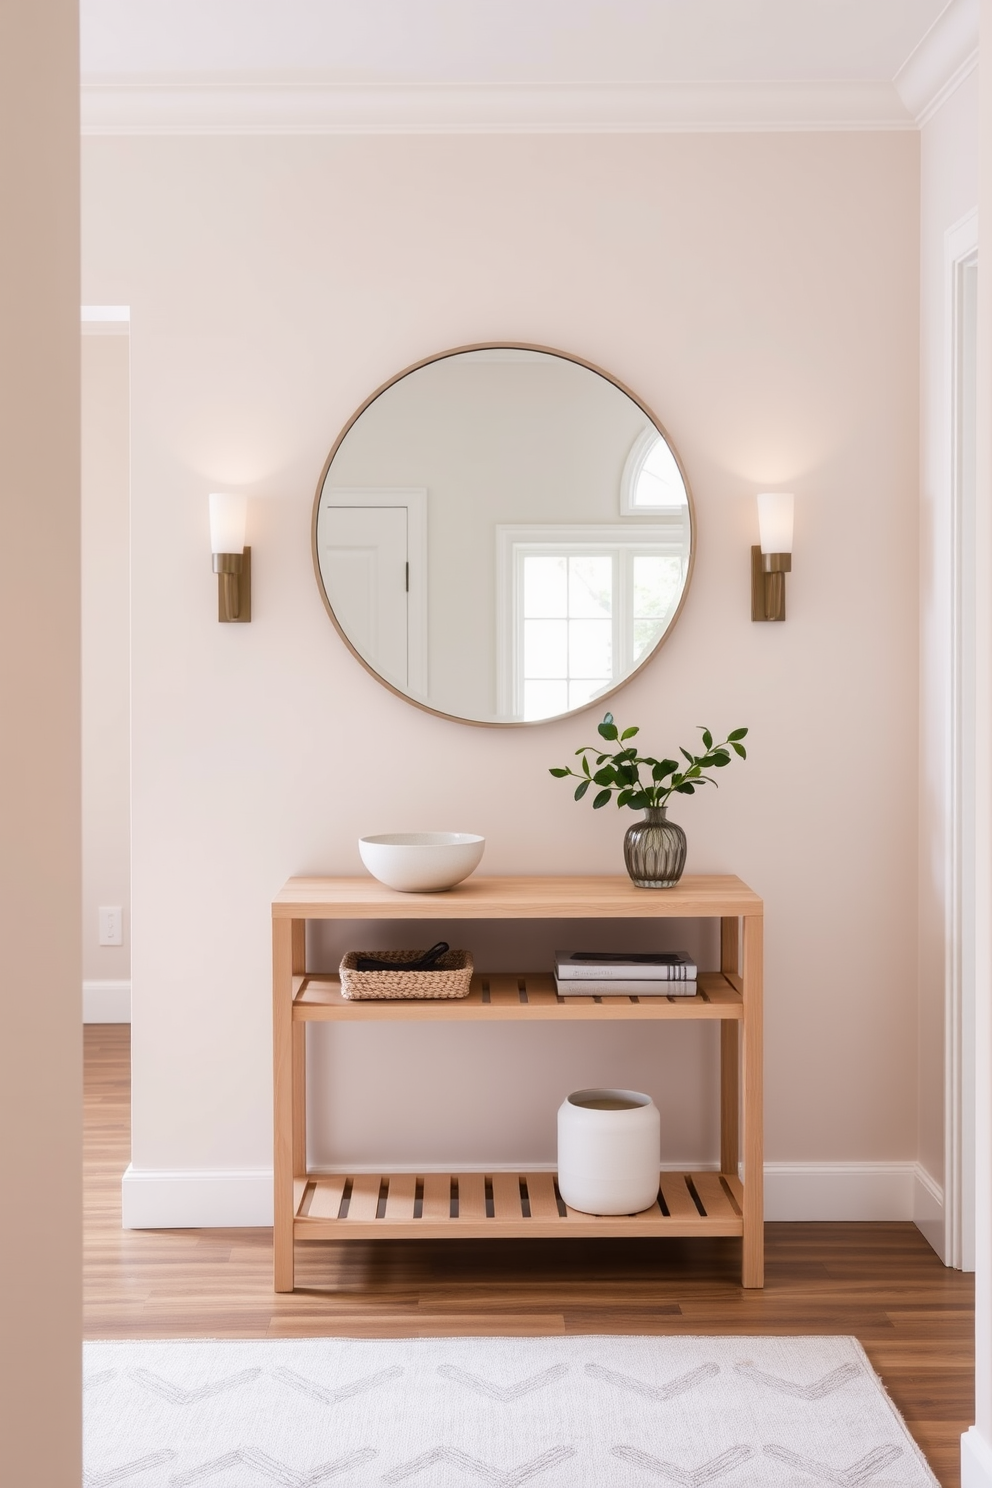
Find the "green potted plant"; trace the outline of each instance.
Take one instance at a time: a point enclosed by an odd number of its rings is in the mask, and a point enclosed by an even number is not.
[[[602,740],[622,746],[615,753],[601,752],[600,746],[583,746],[576,750],[582,769],[555,767],[549,773],[558,778],[572,777],[579,780],[573,799],[582,800],[593,786],[599,788],[593,799],[593,809],[601,809],[615,796],[617,807],[645,811],[644,819],[631,825],[625,834],[624,853],[628,874],[637,887],[664,888],[675,886],[683,873],[686,854],[686,835],[679,824],[667,820],[667,804],[672,794],[692,795],[703,784],[717,784],[705,771],[727,766],[735,755],[747,759],[743,741],[749,729],[734,728],[723,742],[715,744],[710,729],[701,727],[703,752],[697,755],[680,746],[683,761],[643,757],[628,742],[641,731],[635,726],[621,731],[609,712],[597,728]],[[647,782],[641,778],[641,768],[651,771]],[[595,755],[595,767],[590,765],[589,756]]]

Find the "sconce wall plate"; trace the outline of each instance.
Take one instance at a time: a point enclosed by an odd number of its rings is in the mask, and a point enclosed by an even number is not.
[[[226,623],[247,623],[251,621],[251,548],[246,546],[242,553],[216,553],[212,555],[213,569],[218,576],[218,621]]]
[[[784,574],[791,571],[793,556],[789,553],[763,553],[759,544],[751,547],[751,595],[752,621],[784,621],[786,617],[785,586]]]

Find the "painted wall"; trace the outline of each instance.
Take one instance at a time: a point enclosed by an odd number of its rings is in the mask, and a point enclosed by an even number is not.
[[[0,1230],[0,1437],[5,1482],[76,1488],[80,1482],[81,1165],[79,611],[79,321],[78,6],[71,0],[38,7],[29,0],[9,0],[0,21],[0,186],[5,226],[0,238],[0,444],[3,460],[0,602],[0,883],[0,992],[4,1030],[0,1043],[0,1191],[4,1196],[4,1222]]]
[[[377,685],[342,646],[315,591],[308,538],[313,489],[332,440],[357,405],[394,371],[444,346],[507,337],[570,349],[612,371],[660,414],[683,458],[698,506],[699,558],[684,615],[656,661],[620,695],[614,711],[660,750],[691,740],[697,725],[751,726],[751,760],[726,772],[720,789],[676,808],[689,834],[689,871],[737,871],[767,903],[767,1157],[820,1184],[819,1164],[911,1165],[916,1151],[915,905],[917,820],[918,140],[912,133],[719,136],[90,139],[85,142],[84,297],[132,305],[133,487],[133,795],[134,1168],[158,1196],[157,1223],[258,1219],[266,1202],[270,1146],[269,899],[291,873],[358,873],[360,833],[441,825],[485,832],[489,873],[619,872],[622,820],[579,807],[546,772],[591,735],[596,716],[507,732],[457,726],[414,710]],[[481,1046],[471,1029],[447,1029],[414,1046],[403,1030],[352,1030],[313,1058],[335,1078],[313,1097],[328,1123],[314,1143],[327,1161],[448,1158],[454,1138],[468,1151],[553,1158],[551,1114],[569,1087],[632,1069],[667,1111],[666,1156],[689,1161],[715,1158],[714,1091],[706,1029],[546,1039],[516,1028]],[[755,489],[796,489],[798,534],[786,625],[751,624],[748,549],[756,538]],[[252,625],[219,627],[207,536],[206,492],[230,485],[251,492]],[[381,1101],[370,1136],[360,1110],[370,1092]],[[496,945],[475,944],[482,960],[507,953],[512,930]]]
[[[964,1149],[955,1160],[945,1116],[945,1012],[955,976],[962,978],[965,1001],[970,1002],[974,965],[954,965],[955,916],[961,913],[962,874],[952,861],[967,845],[956,846],[953,824],[956,757],[965,742],[954,727],[963,678],[955,682],[954,637],[970,630],[962,612],[954,607],[955,562],[966,562],[974,538],[962,530],[962,558],[955,559],[956,533],[962,518],[955,492],[955,456],[951,414],[953,376],[951,254],[967,234],[966,218],[978,208],[978,73],[974,70],[921,130],[921,633],[921,760],[919,970],[919,1149],[921,1166],[944,1188],[947,1178],[946,1155],[963,1174],[970,1155],[970,1120],[961,1131]],[[944,1206],[921,1197],[923,1207],[917,1218],[934,1247],[949,1263],[973,1265],[973,1246],[968,1235],[945,1234]],[[958,781],[964,795],[966,824],[973,807],[965,781]]]
[[[85,322],[82,346],[82,528],[83,928],[84,1015],[87,1021],[116,1021],[127,1015],[130,966],[130,765],[129,544],[129,352],[126,322]],[[123,918],[121,946],[99,945],[98,906],[121,906]]]

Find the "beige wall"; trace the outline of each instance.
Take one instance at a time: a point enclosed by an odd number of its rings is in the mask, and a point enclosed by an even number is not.
[[[0,1039],[0,1340],[0,1439],[5,1483],[76,1488],[80,1481],[80,1128],[79,488],[78,54],[76,4],[61,0],[40,7],[27,0],[5,0],[0,27],[0,189],[5,217],[0,242],[0,443],[3,452],[0,602],[0,793],[0,989],[3,1029]]]
[[[130,972],[130,942],[129,546],[129,350],[125,324],[109,322],[84,334],[82,345],[82,736],[83,790],[83,975],[92,1004],[99,1004],[101,992],[114,991],[91,983],[128,983]],[[123,944],[117,948],[99,946],[98,907],[120,905],[123,912]]]
[[[268,900],[289,874],[357,872],[360,833],[444,824],[486,833],[489,873],[619,871],[622,820],[578,807],[547,773],[591,733],[595,717],[507,732],[467,728],[419,713],[378,686],[346,651],[326,616],[312,577],[308,527],[315,483],[333,437],[363,397],[402,366],[443,347],[502,337],[563,347],[608,368],[659,413],[684,461],[698,506],[699,556],[686,611],[658,659],[617,698],[615,712],[661,750],[692,739],[696,725],[751,725],[751,758],[715,791],[676,808],[690,835],[689,871],[736,871],[766,895],[768,919],[767,1129],[772,1162],[912,1162],[916,1152],[915,906],[917,817],[918,137],[840,134],[591,137],[93,139],[86,142],[85,298],[132,305],[134,644],[134,1162],[142,1170],[260,1172],[270,1162]],[[525,1030],[513,1030],[488,1081],[554,1156],[548,1112],[596,1058],[612,1073],[636,1056],[623,1029],[602,1035],[594,1048],[554,1041],[535,1059]],[[219,627],[207,539],[206,492],[227,485],[248,489],[255,576],[251,627]],[[785,626],[750,623],[748,548],[757,536],[753,492],[769,485],[797,490],[796,556]],[[645,1040],[644,1081],[665,1101],[697,1156],[715,1155],[705,1029],[691,1048]],[[376,1088],[388,1106],[409,1079],[406,1042],[382,1031],[340,1049],[354,1087]],[[456,1103],[424,1111],[414,1095],[403,1126],[424,1161],[445,1158]],[[441,1090],[452,1059],[488,1057],[449,1030],[418,1052],[417,1085]],[[500,1113],[485,1103],[458,1110],[459,1137],[481,1150]],[[325,1138],[340,1160],[351,1160],[342,1132]]]

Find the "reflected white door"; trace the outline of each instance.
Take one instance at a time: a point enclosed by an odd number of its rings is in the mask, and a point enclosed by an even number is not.
[[[407,509],[403,507],[371,507],[327,506],[321,522],[321,564],[326,589],[333,594],[336,617],[358,651],[378,673],[405,690],[410,685],[408,592],[409,574]]]

